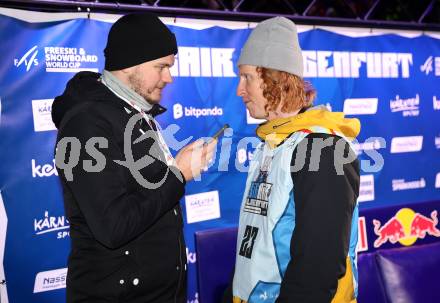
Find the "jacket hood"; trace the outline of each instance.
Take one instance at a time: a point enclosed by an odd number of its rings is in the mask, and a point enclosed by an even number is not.
[[[321,127],[329,129],[330,132],[336,135],[341,134],[349,140],[352,140],[357,137],[360,131],[360,121],[355,118],[345,118],[343,112],[331,112],[324,108],[313,109],[313,108],[305,112],[291,117],[271,120],[259,126],[256,131],[258,136],[263,140],[268,141],[271,146],[277,146],[287,138],[291,134],[297,131],[304,130],[309,130],[313,127]]]
[[[107,98],[115,98],[113,94],[102,83],[98,81],[101,75],[97,73],[89,72],[79,72],[70,80],[69,80],[63,93],[63,94],[55,98],[52,107],[52,119],[56,127],[58,128],[62,119],[68,111],[70,111],[73,107],[82,103],[93,101],[104,100]]]

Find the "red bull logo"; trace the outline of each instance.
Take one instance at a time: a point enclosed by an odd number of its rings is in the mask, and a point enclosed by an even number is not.
[[[430,218],[419,213],[415,213],[412,209],[404,208],[397,212],[395,216],[382,225],[379,220],[373,220],[375,234],[379,237],[374,241],[374,247],[377,248],[389,241],[390,243],[394,244],[398,242],[405,246],[409,246],[415,243],[417,239],[423,239],[428,234],[435,237],[440,237],[440,230],[435,227],[438,225],[437,210],[431,212]]]

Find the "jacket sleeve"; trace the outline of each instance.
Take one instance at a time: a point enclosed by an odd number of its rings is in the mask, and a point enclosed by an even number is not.
[[[77,115],[70,120],[63,129],[59,138],[76,137],[81,144],[81,149],[78,163],[72,172],[73,181],[66,181],[65,171],[58,168],[64,185],[64,190],[68,190],[77,205],[91,232],[97,241],[109,248],[117,248],[127,243],[142,233],[158,219],[178,204],[184,193],[184,179],[177,167],[170,167],[159,161],[155,161],[153,165],[160,165],[160,179],[164,180],[162,185],[155,189],[149,189],[138,185],[135,190],[128,188],[129,179],[133,178],[127,168],[114,162],[114,160],[125,160],[125,155],[116,142],[111,123],[107,120],[88,111]],[[105,148],[97,148],[106,160],[103,170],[98,172],[86,172],[83,168],[83,160],[91,160],[94,165],[98,162],[85,151],[85,143],[92,137],[102,137],[107,139],[109,145]],[[141,171],[148,178],[148,166]],[[180,179],[176,176],[180,174]]]
[[[330,302],[336,293],[339,279],[345,276],[353,210],[356,204],[359,188],[359,168],[357,159],[348,164],[343,164],[335,154],[335,145],[338,140],[345,140],[339,137],[323,134],[311,134],[299,144],[307,145],[305,163],[301,169],[291,174],[293,179],[296,220],[295,228],[291,240],[291,258],[282,281],[280,293],[277,302]],[[320,157],[319,168],[315,171],[309,169],[312,153],[316,157],[319,153],[312,152],[312,140],[326,140],[333,140],[333,145],[322,148]],[[298,146],[294,152],[292,159],[292,167],[294,167],[296,156],[302,148]],[[338,174],[335,167],[339,165],[343,168],[343,174]],[[348,151],[349,146],[345,141],[345,152]]]

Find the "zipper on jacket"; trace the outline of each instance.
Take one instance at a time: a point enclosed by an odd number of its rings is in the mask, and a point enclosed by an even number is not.
[[[178,275],[179,274],[176,292],[175,295],[174,302],[177,303],[177,298],[179,290],[181,287],[182,274],[183,274],[185,269],[183,264],[182,255],[182,243],[181,238],[183,234],[182,230],[179,229],[178,241],[179,249],[179,271]],[[176,211],[175,209],[174,211]]]

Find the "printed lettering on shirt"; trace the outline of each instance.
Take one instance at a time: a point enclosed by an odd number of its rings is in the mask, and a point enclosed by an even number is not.
[[[244,234],[242,242],[240,246],[239,255],[250,259],[251,258],[254,245],[258,232],[258,228],[253,226],[247,225]]]
[[[244,211],[246,212],[267,216],[268,207],[269,203],[269,198],[273,184],[267,182],[268,173],[270,169],[272,157],[267,156],[269,157],[265,157],[259,173],[255,181],[251,183],[244,207]]]

